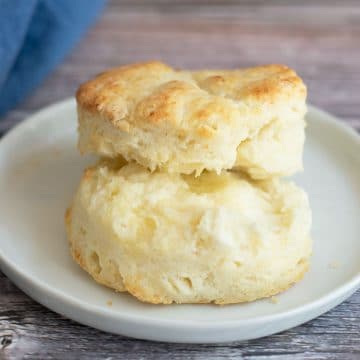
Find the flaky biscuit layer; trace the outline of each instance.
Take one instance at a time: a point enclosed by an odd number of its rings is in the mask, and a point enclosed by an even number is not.
[[[239,173],[224,172],[220,175],[206,172],[196,178],[192,176],[157,172],[152,173],[138,165],[105,161],[85,171],[72,205],[66,216],[67,231],[73,257],[95,280],[119,291],[127,291],[142,301],[153,303],[213,303],[222,304],[243,302],[273,295],[284,290],[300,279],[307,269],[311,252],[310,227],[311,215],[306,194],[291,182],[269,181],[253,181]]]
[[[283,65],[270,65],[238,70],[186,71],[176,70],[161,62],[151,62],[120,67],[104,72],[81,86],[77,93],[79,125],[79,148],[82,153],[94,153],[113,158],[121,155],[129,161],[134,160],[150,170],[162,169],[172,173],[199,174],[204,170],[212,170],[220,173],[222,169],[240,168],[256,178],[290,175],[302,169],[302,152],[304,140],[306,87],[294,71]]]

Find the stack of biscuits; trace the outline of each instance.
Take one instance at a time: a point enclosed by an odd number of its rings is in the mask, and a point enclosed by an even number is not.
[[[98,282],[119,291],[126,291],[142,301],[159,304],[182,303],[209,303],[224,304],[251,301],[279,293],[301,279],[308,267],[312,246],[310,236],[311,214],[306,193],[289,180],[281,179],[302,169],[306,104],[306,87],[294,71],[283,65],[272,65],[236,70],[181,71],[160,62],[150,62],[111,69],[80,86],[77,95],[80,152],[100,155],[98,163],[86,169],[72,204],[66,214],[67,232],[74,260]]]

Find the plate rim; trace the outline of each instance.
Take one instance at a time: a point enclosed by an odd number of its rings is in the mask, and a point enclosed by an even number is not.
[[[255,326],[260,324],[280,321],[323,307],[339,298],[346,293],[354,293],[360,286],[360,271],[354,275],[341,285],[334,288],[325,294],[315,300],[307,302],[299,306],[272,314],[256,316],[248,319],[238,319],[215,321],[200,321],[177,319],[156,319],[149,317],[144,317],[137,314],[115,311],[99,305],[90,304],[79,300],[75,297],[48,285],[38,278],[27,274],[25,269],[5,257],[0,247],[0,268],[21,290],[24,287],[18,285],[18,279],[22,280],[31,288],[35,291],[43,293],[48,293],[59,302],[78,310],[84,311],[90,315],[111,317],[118,321],[125,321],[129,323],[151,325],[164,329],[169,329],[175,327],[186,331],[190,326],[192,330],[234,329],[242,326],[253,325]],[[10,142],[28,128],[33,127],[44,121],[44,116],[53,111],[63,111],[69,107],[75,105],[74,98],[68,98],[63,100],[49,105],[37,111],[9,130],[0,140],[0,153],[3,146]],[[329,113],[312,105],[308,105],[308,113],[313,113],[322,122],[327,122],[336,128],[337,131],[341,131],[352,138],[356,145],[354,146],[360,146],[360,135],[352,128]],[[59,311],[55,310],[56,306],[52,306],[41,301],[36,300],[57,313]],[[188,304],[193,306],[198,304]]]

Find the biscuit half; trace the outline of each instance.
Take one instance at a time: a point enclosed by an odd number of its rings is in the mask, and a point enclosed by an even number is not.
[[[256,178],[290,175],[302,169],[302,153],[304,141],[306,86],[293,70],[283,65],[270,65],[238,70],[186,71],[176,70],[158,61],[120,67],[105,72],[80,86],[76,94],[79,124],[79,148],[82,153],[94,153],[113,158],[120,155],[129,161],[133,160],[151,170],[162,169],[172,173],[199,174],[206,169],[219,173],[224,169],[239,168]]]
[[[225,172],[220,175],[204,172],[200,177],[159,172],[152,173],[137,164],[120,164],[113,161],[104,161],[85,171],[72,205],[66,215],[67,231],[73,257],[96,281],[119,291],[127,291],[142,301],[159,304],[182,303],[209,303],[224,304],[250,301],[279,293],[301,279],[308,266],[312,246],[309,234],[311,215],[306,194],[291,182],[281,182],[277,180],[255,182],[238,173]]]

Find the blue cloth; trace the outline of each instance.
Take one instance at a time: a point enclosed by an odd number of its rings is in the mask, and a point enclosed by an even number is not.
[[[34,89],[55,66],[59,64],[66,54],[76,43],[100,13],[106,0],[0,0],[0,116],[6,112],[15,105]]]

